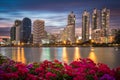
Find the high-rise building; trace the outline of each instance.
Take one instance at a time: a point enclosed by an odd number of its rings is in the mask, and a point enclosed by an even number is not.
[[[61,41],[63,41],[63,42],[68,40],[68,30],[66,26],[64,29],[64,30],[61,31]]]
[[[14,25],[16,29],[16,41],[17,43],[20,42],[20,33],[21,21],[20,20],[16,20],[14,24]]]
[[[88,41],[89,39],[89,32],[90,20],[90,16],[89,12],[88,12],[85,10],[82,16],[82,41],[85,42],[83,41]]]
[[[22,22],[21,31],[21,32],[20,36],[21,34],[20,39],[21,37],[20,41],[25,43],[29,42],[31,33],[31,19],[27,18],[24,18]]]
[[[46,23],[42,20],[35,20],[33,24],[33,43],[37,44],[42,42],[41,41],[41,40],[44,36],[44,31],[45,33],[44,28],[44,23]]]
[[[100,25],[99,26],[100,22],[100,13],[95,7],[92,14],[92,30],[99,29]]]
[[[110,15],[110,10],[106,8],[104,8],[103,10],[102,8],[101,17],[101,21],[102,25],[101,23],[101,29],[104,30],[104,36],[106,36],[110,33],[108,33],[109,31],[109,27]]]
[[[73,10],[68,16],[68,24],[66,28],[67,28],[67,33],[68,37],[67,35],[68,38],[67,38],[70,42],[75,43],[75,18],[76,20],[75,15],[73,12]]]
[[[11,40],[12,42],[16,40],[16,27],[14,26],[13,27],[12,26],[10,30],[10,34]]]
[[[67,40],[68,40],[73,43],[75,43],[75,30],[73,29],[75,29],[74,25],[68,25],[67,28]]]
[[[74,15],[73,10],[68,16],[68,25],[75,25],[75,13]]]
[[[100,11],[98,11],[95,7],[92,13],[92,21],[91,25],[92,23],[91,28],[91,36],[92,40],[96,40],[97,37],[101,37],[96,35],[99,35],[95,32],[100,32],[98,31],[100,28]]]

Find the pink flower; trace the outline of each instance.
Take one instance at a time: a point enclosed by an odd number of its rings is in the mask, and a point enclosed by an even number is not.
[[[35,75],[29,74],[28,74],[26,79],[24,80],[38,80],[38,79]]]
[[[50,78],[55,78],[56,76],[57,75],[50,72],[47,72],[45,76],[47,77],[45,78],[50,80]]]

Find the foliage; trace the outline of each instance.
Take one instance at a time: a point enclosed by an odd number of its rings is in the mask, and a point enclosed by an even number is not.
[[[107,65],[100,63],[97,64],[92,61],[93,60],[87,59],[80,59],[76,61],[71,62],[69,65],[66,63],[59,62],[58,60],[50,61],[46,60],[41,63],[39,63],[25,64],[19,62],[15,62],[12,60],[8,59],[4,59],[4,61],[0,63],[0,80],[120,80],[120,67],[119,67],[115,69],[110,69]],[[0,59],[2,59],[1,57]]]

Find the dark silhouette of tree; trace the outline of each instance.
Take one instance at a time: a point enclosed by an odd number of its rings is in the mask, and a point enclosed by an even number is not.
[[[119,29],[116,33],[115,39],[115,43],[116,43],[120,44],[120,31]]]

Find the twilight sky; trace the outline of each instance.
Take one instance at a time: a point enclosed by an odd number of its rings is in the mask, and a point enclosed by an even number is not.
[[[66,27],[67,23],[67,18],[68,14],[73,10],[76,16],[76,26],[77,32],[79,32],[81,27],[81,18],[82,14],[85,9],[91,13],[94,7],[100,10],[105,7],[106,7],[111,10],[111,14],[110,27],[113,28],[119,28],[120,26],[120,1],[118,0],[0,0],[0,35],[9,35],[10,26],[11,27],[12,27],[14,23],[15,20],[18,19],[22,20],[25,17],[31,18],[32,22],[37,19],[40,19],[45,20],[45,29],[49,32],[58,32],[65,27]]]

